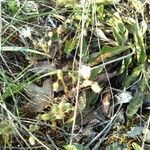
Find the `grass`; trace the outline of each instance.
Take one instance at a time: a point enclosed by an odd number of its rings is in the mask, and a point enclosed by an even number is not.
[[[150,133],[149,129],[149,113],[146,108],[149,106],[150,89],[149,66],[149,60],[150,56],[149,49],[149,36],[150,32],[149,25],[149,11],[150,3],[146,0],[142,2],[140,0],[128,1],[93,1],[95,0],[82,1],[68,0],[70,1],[59,0],[50,2],[46,0],[42,1],[39,0],[33,1],[8,0],[1,3],[2,31],[1,33],[0,74],[0,142],[1,148],[8,149],[63,149],[69,150],[90,149],[95,150],[100,149],[120,149],[124,148],[131,149],[141,149],[148,146],[149,141],[148,137]],[[137,126],[141,129],[141,133],[132,132]],[[124,104],[124,99],[129,102]],[[147,130],[147,134],[143,131]]]

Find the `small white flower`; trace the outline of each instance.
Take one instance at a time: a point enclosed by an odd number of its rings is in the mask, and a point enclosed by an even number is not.
[[[84,79],[89,79],[91,75],[91,68],[89,66],[83,65],[82,65],[79,71],[79,72]]]
[[[35,138],[32,136],[29,137],[29,142],[32,146],[35,145]]]
[[[53,32],[49,32],[48,35],[50,38],[53,36]]]
[[[91,85],[92,83],[92,81],[88,80],[84,80],[82,84],[83,87],[86,87]]]
[[[2,2],[6,3],[8,1],[6,0],[0,0],[0,2]]]
[[[117,98],[119,104],[124,103],[126,103],[131,102],[129,101],[133,98],[131,92],[127,91],[124,91],[115,97]]]
[[[99,85],[98,82],[93,82],[91,85],[91,89],[96,93],[100,93],[102,89]]]
[[[27,1],[24,6],[22,10],[21,11],[25,14],[31,15],[32,14],[36,14],[34,13],[38,14],[38,4],[33,1]]]
[[[59,83],[57,81],[53,83],[53,91],[56,92],[58,91],[59,87]]]
[[[58,69],[57,72],[57,76],[59,80],[63,80],[63,74],[62,70]]]
[[[27,26],[27,27],[22,29],[20,32],[20,36],[24,38],[28,38],[26,37],[31,38],[31,34],[32,36],[31,31],[32,33],[33,29]]]
[[[86,0],[80,0],[81,7],[84,7],[86,3]]]

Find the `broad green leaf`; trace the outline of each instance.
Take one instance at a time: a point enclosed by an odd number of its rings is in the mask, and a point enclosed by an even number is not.
[[[140,66],[135,67],[132,72],[134,72],[132,74],[126,77],[125,78],[123,83],[123,87],[128,87],[129,86],[137,80],[139,76],[142,71],[143,65],[138,65]]]
[[[53,121],[59,119],[64,119],[64,118],[66,114],[67,113],[68,113],[74,110],[74,108],[70,103],[66,102],[63,100],[58,104],[53,104],[51,108],[51,111],[47,113],[41,115],[40,118],[45,121],[49,121],[47,120]]]
[[[127,108],[127,114],[130,118],[131,117],[135,114],[136,114],[142,103],[144,99],[144,95],[142,93],[138,93],[138,94],[134,96],[132,100],[130,102]]]
[[[100,66],[96,67],[95,67],[91,69],[91,75],[90,79],[92,80],[96,80],[94,79],[103,71],[103,67],[98,67]]]
[[[89,51],[87,43],[84,37],[83,42],[82,54],[82,58],[83,62],[87,63],[87,62],[89,59]]]
[[[46,121],[48,121],[51,120],[49,121],[53,120],[54,117],[52,113],[45,113],[47,114],[43,114],[40,116],[41,120]]]
[[[90,0],[90,1],[95,3],[98,4],[105,4],[103,5],[111,4],[115,4],[119,2],[121,0]]]
[[[76,40],[74,39],[69,39],[71,40],[66,40],[65,45],[64,52],[68,55],[72,52],[73,48],[74,50],[76,46]]]
[[[57,32],[53,32],[51,40],[53,41],[51,42],[56,42],[60,40],[60,38]]]
[[[130,32],[131,33],[133,34],[134,40],[134,45],[136,50],[137,58],[138,62],[141,63],[145,63],[145,62],[147,58],[146,54],[146,50],[144,49],[146,49],[144,41],[144,33],[146,32],[147,28],[147,27],[144,22],[141,25],[141,27],[138,22],[132,18],[127,17],[129,18],[124,18],[124,20],[127,24],[126,26]]]
[[[127,132],[127,136],[132,138],[136,138],[138,136],[142,134],[144,128],[139,126],[135,127],[132,127],[130,131]]]
[[[82,9],[81,11],[80,7],[74,7],[73,12],[74,15],[73,15],[72,19],[79,21],[82,19]],[[74,22],[74,26],[77,26],[77,28],[80,28],[78,23]]]
[[[76,146],[77,150],[87,150],[85,149],[89,150],[82,145],[77,143],[73,144]]]
[[[123,149],[119,143],[117,142],[111,144],[107,146],[106,145],[106,150],[119,150]]]
[[[115,13],[114,15],[110,20],[110,25],[112,26],[113,30],[113,35],[116,41],[117,41],[117,45],[122,45],[126,44],[126,43],[128,39],[128,31],[123,22],[119,14],[120,13]]]
[[[146,53],[144,41],[142,31],[141,33],[141,29],[140,28],[136,34],[134,34],[134,36],[135,44],[137,56],[137,59],[139,63],[144,63],[145,62],[147,58]]]
[[[128,74],[128,67],[132,62],[132,57],[131,56],[127,58],[122,61],[122,63],[120,71],[119,70],[120,74],[122,74],[124,71],[127,76]]]
[[[143,20],[140,22],[140,26],[139,24],[136,20],[130,17],[122,17],[123,21],[127,24],[125,25],[130,33],[137,33],[139,29],[140,28],[142,32],[143,35],[146,31],[148,27],[148,26],[145,20]]]
[[[76,144],[71,145],[68,145],[64,146],[65,150],[85,150],[85,147],[83,145],[75,143]]]
[[[18,9],[19,11],[20,5],[20,1],[18,0],[8,0],[8,5],[10,9],[11,9],[13,13],[17,13]]]
[[[59,5],[64,6],[68,7],[66,6],[75,5],[77,2],[77,0],[56,0],[56,3]]]
[[[104,11],[104,5],[99,5],[101,6],[97,6],[98,18],[102,21],[103,21],[105,16]]]
[[[63,147],[66,149],[64,150],[78,150],[75,145],[67,145]]]
[[[7,121],[7,123],[2,121],[1,123],[0,121],[0,135],[3,135],[8,134],[8,135],[13,133],[14,132],[14,128],[15,127],[11,126],[11,123],[10,125]]]
[[[132,47],[129,45],[126,46],[121,46],[113,47],[103,46],[102,50],[100,50],[102,51],[98,53],[96,57],[95,55],[95,57],[90,59],[89,64],[90,66],[94,66],[102,62],[102,60],[106,61],[105,60],[121,53],[129,49],[130,48]]]
[[[92,91],[90,89],[86,90],[86,106],[84,111],[85,111],[86,114],[86,110],[88,112],[93,104],[98,100],[99,94],[100,93],[96,93]]]
[[[35,124],[31,124],[29,127],[29,131],[32,132],[37,131],[39,128],[39,126]]]
[[[136,20],[130,17],[123,17],[123,21],[126,23],[126,27],[130,33],[136,33],[138,29],[137,28]]]
[[[142,147],[138,144],[134,142],[132,144],[133,149],[136,150],[142,150]]]

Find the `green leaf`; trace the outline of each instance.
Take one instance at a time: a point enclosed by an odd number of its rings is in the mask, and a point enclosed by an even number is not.
[[[52,42],[56,42],[60,40],[60,38],[57,32],[53,32],[52,39],[51,37]]]
[[[29,126],[29,131],[32,132],[37,131],[39,128],[39,126],[35,124],[36,125],[32,124]]]
[[[144,65],[140,65],[136,67],[135,67],[132,72],[134,72],[132,74],[126,77],[125,78],[123,82],[123,87],[128,87],[129,86],[136,81],[140,74],[142,70],[143,66]]]
[[[85,114],[87,110],[87,112],[88,112],[93,104],[98,100],[99,94],[100,93],[96,93],[92,91],[89,89],[87,90],[86,91],[86,101]]]
[[[84,146],[80,144],[75,143],[74,145],[76,146],[77,150],[86,150]]]
[[[144,128],[143,127],[135,126],[137,127],[132,127],[130,131],[127,132],[127,136],[132,138],[136,138],[138,136],[142,134]]]
[[[74,145],[67,145],[63,147],[66,149],[64,150],[77,150],[76,146]]]
[[[4,135],[10,135],[14,133],[15,133],[14,127],[10,124],[7,122],[5,122],[1,121],[0,124],[0,135],[6,136]]]
[[[75,5],[77,2],[77,0],[56,0],[56,3],[59,5],[64,6],[68,7],[66,6]]]
[[[115,13],[114,15],[110,20],[110,25],[112,26],[113,30],[113,35],[116,41],[117,41],[117,45],[122,45],[126,44],[126,43],[128,39],[128,31],[123,22],[119,14],[120,13]]]
[[[83,39],[83,45],[82,54],[82,58],[83,62],[85,62],[86,63],[89,59],[89,51],[87,43],[85,39]]]
[[[142,150],[141,146],[134,142],[132,144],[133,149],[136,150]]]
[[[100,67],[98,66],[91,69],[91,75],[90,79],[92,80],[96,80],[94,79],[103,71],[103,67]]]
[[[127,76],[128,72],[128,68],[129,66],[132,62],[132,57],[131,56],[127,58],[122,61],[122,63],[120,71],[119,70],[120,74],[122,74],[124,71]]]
[[[147,58],[146,54],[144,40],[143,38],[144,34],[143,36],[142,32],[140,28],[136,34],[134,34],[134,36],[135,44],[137,56],[137,59],[139,63],[145,63],[145,62]]]
[[[68,145],[64,146],[65,148],[65,150],[85,150],[85,147],[83,145],[76,143],[72,144],[74,145]]]
[[[102,50],[100,50],[102,51],[98,53],[97,56],[94,57],[90,59],[89,64],[90,66],[94,66],[102,62],[103,59],[104,61],[109,58],[114,57],[114,56],[119,54],[129,49],[130,47],[131,49],[131,45],[127,45],[125,46],[119,46],[115,47],[103,46]]]
[[[116,143],[111,144],[107,146],[106,145],[106,150],[120,150],[124,148],[122,147],[121,146],[118,142],[114,142]]]
[[[113,4],[113,5],[119,2],[117,1],[119,0],[94,0],[94,2],[94,3],[99,4],[108,5],[109,4]],[[89,0],[92,1],[93,1],[93,0]]]
[[[137,32],[137,28],[135,19],[128,17],[124,17],[123,20],[126,24],[126,27],[130,33],[136,33]]]
[[[101,5],[97,7],[98,17],[101,21],[103,21],[105,16],[104,11],[104,5]]]
[[[141,28],[138,22],[132,18],[127,17],[129,18],[124,18],[124,20],[127,24],[126,26],[130,32],[131,33],[133,34],[134,39],[134,43],[136,51],[137,57],[137,61],[140,63],[145,63],[145,62],[147,58],[144,41],[144,33],[146,32],[147,28],[147,27],[143,21],[143,25],[142,23]]]
[[[52,113],[48,113],[41,115],[40,119],[41,117],[41,120],[48,121],[53,119],[54,118]]]
[[[11,9],[13,13],[17,13],[17,11],[18,11],[20,7],[20,3],[19,0],[8,0],[8,5],[10,9]]]
[[[136,95],[135,96],[130,102],[127,108],[127,114],[130,118],[131,117],[135,114],[136,114],[142,103],[144,99],[144,95],[141,93],[139,93]]]
[[[68,56],[73,50],[74,48],[75,50],[76,44],[77,41],[74,39],[68,39],[70,40],[66,40],[65,45],[64,51]]]

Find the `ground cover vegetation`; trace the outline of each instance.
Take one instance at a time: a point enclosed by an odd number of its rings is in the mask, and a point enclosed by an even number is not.
[[[150,149],[150,131],[149,127],[150,119],[149,113],[150,105],[150,4],[149,0],[49,0],[1,0],[1,36],[0,59],[0,145],[1,149],[44,149],[86,150],[94,150],[105,149],[109,150],[132,149],[137,150],[146,149]]]

